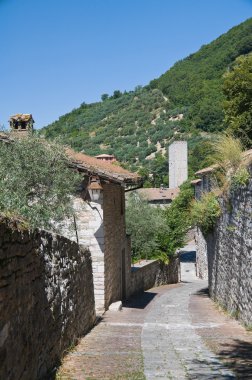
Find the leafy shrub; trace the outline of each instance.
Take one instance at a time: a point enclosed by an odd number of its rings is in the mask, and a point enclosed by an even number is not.
[[[199,201],[193,200],[191,207],[191,215],[192,223],[200,227],[204,233],[211,231],[215,224],[217,219],[221,214],[221,209],[220,205],[216,196],[213,192],[209,192],[202,195],[201,199]]]
[[[176,250],[184,246],[186,234],[191,227],[190,206],[192,201],[193,195],[193,190],[191,185],[189,181],[180,186],[180,192],[176,199],[172,203],[170,207],[164,210],[164,214],[165,222],[167,226],[167,234],[159,234],[159,239],[160,249],[165,252],[168,256],[174,254]]]
[[[146,201],[142,199],[136,193],[131,193],[127,201],[126,216],[126,223],[127,233],[131,235],[132,243],[133,262],[140,259],[160,258],[161,253],[158,238],[160,234],[166,234],[167,228],[161,209],[155,208],[149,205]]]

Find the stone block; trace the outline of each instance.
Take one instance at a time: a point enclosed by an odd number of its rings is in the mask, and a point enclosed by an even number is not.
[[[113,303],[109,306],[109,310],[112,311],[121,311],[122,309],[122,302],[120,301],[118,301]]]

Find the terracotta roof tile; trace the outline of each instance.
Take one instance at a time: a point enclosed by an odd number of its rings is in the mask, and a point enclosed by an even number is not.
[[[115,181],[116,182],[128,184],[140,184],[142,181],[141,177],[138,174],[130,172],[127,170],[117,165],[112,164],[87,155],[82,153],[75,152],[75,151],[67,147],[66,152],[68,156],[72,162],[74,166],[76,166],[79,170],[84,171],[98,175],[102,178]]]

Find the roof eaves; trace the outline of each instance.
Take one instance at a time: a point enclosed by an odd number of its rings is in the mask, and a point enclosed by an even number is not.
[[[191,183],[192,184],[194,185],[197,184],[201,183],[203,181],[200,179],[194,179],[196,180],[192,180]]]
[[[136,177],[124,176],[120,173],[117,174],[108,172],[92,166],[85,165],[82,163],[72,161],[72,162],[71,166],[75,167],[79,170],[83,172],[87,172],[88,176],[90,174],[95,174],[99,176],[103,179],[112,181],[121,184],[125,183],[126,184],[137,184],[142,182],[142,181],[141,177]]]

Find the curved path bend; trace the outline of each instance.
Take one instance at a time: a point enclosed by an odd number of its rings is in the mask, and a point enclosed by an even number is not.
[[[252,334],[245,331],[243,327],[223,313],[219,311],[208,297],[206,288],[207,283],[194,277],[194,263],[182,263],[183,283],[164,286],[150,290],[140,297],[134,297],[131,301],[124,305],[123,310],[119,312],[107,311],[98,325],[86,336],[82,339],[76,349],[66,356],[57,376],[58,380],[87,380],[94,379],[133,380],[172,379],[176,380],[193,379],[205,380],[252,379]]]

